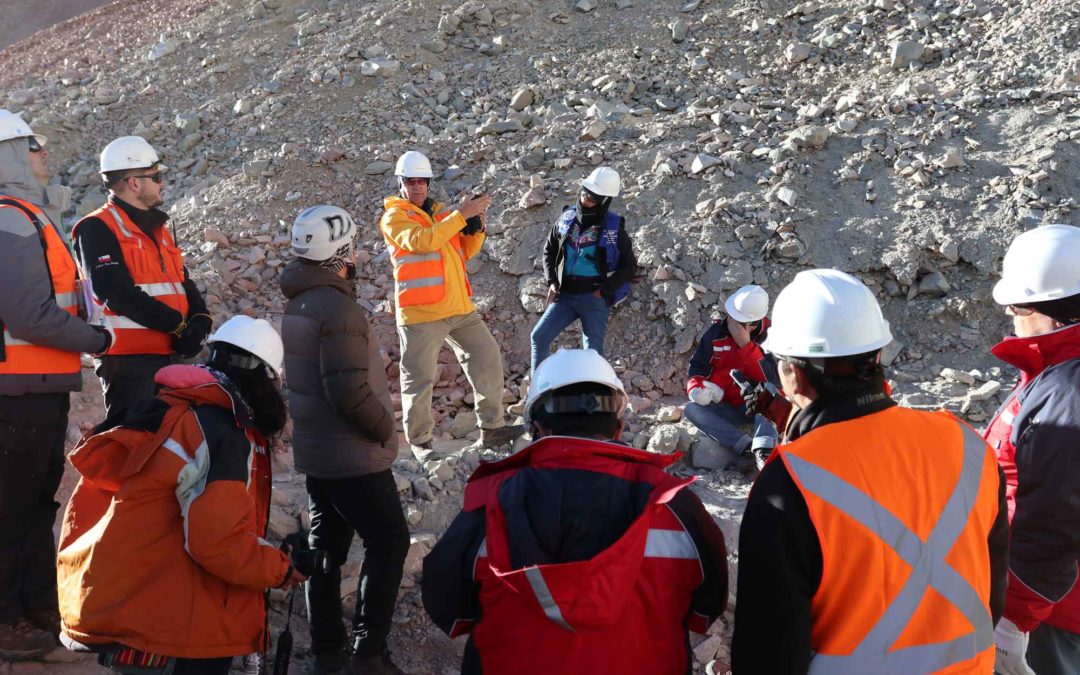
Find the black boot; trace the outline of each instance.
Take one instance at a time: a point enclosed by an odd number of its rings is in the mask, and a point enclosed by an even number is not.
[[[393,664],[388,649],[383,649],[381,653],[370,655],[354,654],[351,661],[352,675],[404,675],[403,671]]]

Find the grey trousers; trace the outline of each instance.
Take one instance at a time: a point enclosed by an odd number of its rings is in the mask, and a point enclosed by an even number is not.
[[[502,407],[502,395],[504,383],[502,358],[499,345],[476,311],[436,321],[398,326],[398,333],[401,347],[400,376],[404,430],[408,442],[415,445],[432,439],[434,424],[430,409],[438,364],[438,355],[444,341],[451,347],[474,391],[476,413],[481,428],[492,429],[504,426]]]

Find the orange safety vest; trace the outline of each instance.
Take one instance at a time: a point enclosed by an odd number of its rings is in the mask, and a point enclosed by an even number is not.
[[[114,204],[106,203],[103,207],[89,214],[73,228],[73,236],[77,233],[79,225],[87,219],[96,218],[102,220],[118,240],[125,265],[133,281],[142,291],[179,312],[185,318],[188,313],[189,307],[184,284],[184,264],[182,252],[175,244],[167,228],[163,226],[158,231],[157,241],[153,240],[134,224],[123,210]],[[169,354],[173,352],[172,335],[151,329],[113,311],[95,294],[95,302],[104,306],[103,319],[114,331],[115,337],[108,355],[147,354]]]
[[[77,266],[71,252],[46,214],[32,203],[6,195],[0,195],[0,208],[18,209],[31,220],[43,244],[45,260],[49,270],[53,294],[57,306],[73,315],[78,315],[78,300],[76,284]],[[47,374],[64,374],[79,373],[81,366],[79,353],[39,345],[14,337],[5,328],[3,335],[5,358],[0,363],[0,375]]]
[[[779,456],[805,499],[821,546],[823,561],[822,581],[811,602],[813,655],[809,675],[988,674],[994,667],[993,625],[989,605],[991,580],[987,538],[998,513],[998,474],[993,452],[977,433],[945,412],[921,412],[897,406],[852,420],[822,426],[779,449]]]
[[[388,237],[387,243],[392,263],[395,282],[396,302],[399,307],[432,304],[442,300],[446,293],[444,267],[447,263],[441,250],[424,253],[407,251],[396,246]],[[410,203],[406,207],[408,217],[422,227],[433,227],[435,222],[446,217],[447,212],[441,212],[435,215],[434,219],[421,209]],[[457,260],[448,263],[464,266],[465,258],[460,235],[456,235],[449,240],[457,256]],[[472,290],[467,273],[464,277],[467,293],[471,298]]]

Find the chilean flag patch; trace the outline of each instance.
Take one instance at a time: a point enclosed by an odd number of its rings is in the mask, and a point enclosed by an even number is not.
[[[110,263],[112,262],[111,255],[102,255],[104,256],[100,256],[97,260],[98,263]]]

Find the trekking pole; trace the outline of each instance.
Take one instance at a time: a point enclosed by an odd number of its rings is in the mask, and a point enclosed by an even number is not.
[[[290,630],[294,596],[295,592],[295,587],[289,591],[288,607],[285,626],[278,638],[275,650],[274,664],[273,669],[273,675],[288,675],[293,645],[293,637]]]

